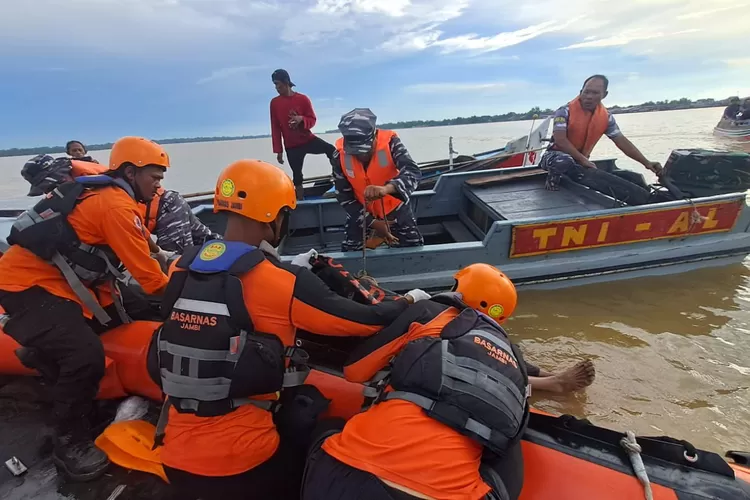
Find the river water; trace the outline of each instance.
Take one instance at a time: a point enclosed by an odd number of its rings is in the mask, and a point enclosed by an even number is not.
[[[564,396],[533,395],[536,407],[544,410],[587,417],[596,423],[620,429],[631,429],[643,435],[669,435],[692,441],[696,446],[722,453],[729,449],[750,449],[750,370],[750,261],[730,267],[701,270],[674,276],[637,279],[551,291],[522,291],[517,312],[508,323],[509,332],[521,345],[528,359],[548,370],[559,370],[587,357],[595,361],[598,377],[588,391]],[[736,149],[740,146],[712,136],[712,130],[722,111],[717,108],[616,116],[623,132],[652,160],[664,162],[672,149],[689,148]],[[256,158],[275,162],[269,138],[238,141],[166,145],[174,165],[167,174],[165,186],[185,193],[212,190],[219,170],[238,158]],[[530,122],[516,122],[403,130],[399,134],[417,162],[447,157],[448,137],[454,137],[454,148],[465,154],[498,148],[507,141],[529,132]],[[29,187],[18,174],[25,158],[0,158],[0,172],[6,176],[0,187],[1,205],[29,204],[23,196]],[[606,138],[595,148],[592,158],[618,157],[618,166],[638,171],[653,181],[653,176],[639,165],[623,156]],[[324,175],[330,170],[324,157],[307,157],[305,175]],[[99,161],[106,162],[108,151],[92,152]],[[324,133],[323,138],[333,143],[337,135]]]

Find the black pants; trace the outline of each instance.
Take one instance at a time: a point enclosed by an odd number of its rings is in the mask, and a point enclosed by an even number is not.
[[[52,397],[56,407],[55,412],[66,412],[69,407],[78,413],[92,402],[98,391],[99,383],[105,372],[105,355],[102,343],[98,335],[122,323],[113,305],[104,309],[112,319],[106,327],[94,319],[88,320],[84,317],[81,307],[75,302],[55,296],[37,285],[22,292],[10,292],[0,291],[0,304],[11,318],[3,330],[21,345],[38,351],[40,361],[53,366],[52,387]],[[126,310],[136,319],[153,319],[155,312],[146,300],[122,286],[121,291]],[[63,419],[67,415],[55,415]]]
[[[298,450],[294,447],[286,446],[283,439],[275,454],[268,460],[255,468],[237,475],[216,477],[202,476],[164,466],[165,473],[180,500],[229,500],[233,499],[262,500],[270,499],[287,500],[297,500],[299,496],[302,466],[298,460]]]
[[[311,453],[304,476],[302,495],[302,500],[346,500],[350,499],[365,500],[411,500],[417,498],[402,491],[389,486],[372,474],[352,467],[337,460],[318,448]],[[520,442],[509,450],[503,458],[485,458],[480,468],[480,473],[485,482],[494,489],[485,499],[516,500],[520,495],[523,484],[524,467]]]
[[[3,330],[24,347],[35,348],[44,359],[52,363],[59,371],[53,385],[52,396],[58,413],[60,406],[72,407],[90,405],[97,393],[99,383],[105,372],[105,356],[103,346],[96,332],[83,315],[81,307],[75,302],[55,296],[40,287],[36,286],[21,292],[0,292],[0,304],[11,318]],[[59,419],[65,415],[56,415]]]
[[[418,498],[389,486],[370,473],[354,468],[335,459],[319,448],[309,457],[301,498],[303,500],[410,500]]]
[[[293,173],[293,182],[295,186],[301,186],[303,182],[303,167],[304,159],[307,154],[315,154],[313,155],[325,154],[330,160],[335,150],[334,146],[316,136],[310,142],[296,147],[286,149],[287,158],[290,167]]]

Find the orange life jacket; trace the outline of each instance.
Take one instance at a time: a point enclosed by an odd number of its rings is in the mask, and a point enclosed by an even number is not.
[[[75,178],[75,177],[91,175],[99,175],[108,172],[109,168],[105,165],[97,164],[97,163],[79,160],[71,160],[71,176]]]
[[[584,110],[578,97],[569,102],[569,115],[567,129],[567,138],[579,152],[588,158],[594,147],[604,134],[608,126],[609,114],[606,108],[600,103],[593,113]]]
[[[155,196],[148,202],[144,204],[139,204],[139,208],[141,209],[141,213],[145,226],[150,233],[153,233],[155,229],[158,213],[160,206],[161,198],[166,190],[160,187]]]
[[[357,157],[344,152],[343,137],[336,141],[336,147],[340,155],[344,173],[352,187],[356,199],[372,214],[381,219],[396,209],[403,201],[389,195],[385,196],[382,201],[378,200],[365,204],[364,191],[368,185],[383,186],[398,175],[398,170],[390,152],[390,141],[397,134],[393,131],[377,129],[373,153],[367,171]]]

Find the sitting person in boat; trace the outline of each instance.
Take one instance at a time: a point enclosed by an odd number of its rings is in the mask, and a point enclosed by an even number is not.
[[[725,109],[723,113],[723,119],[735,121],[737,117],[740,112],[741,108],[740,101],[739,97],[731,97],[728,105]]]
[[[461,498],[475,500],[486,498],[493,490],[501,498],[517,499],[523,483],[523,461],[520,444],[528,410],[527,365],[500,325],[515,309],[517,294],[512,282],[497,269],[486,264],[474,264],[458,272],[453,294],[439,295],[411,307],[391,325],[353,351],[343,371],[347,379],[356,382],[378,381],[375,402],[368,410],[350,419],[340,433],[328,438],[310,457],[303,487],[303,500],[341,500],[355,498],[360,500]],[[583,378],[574,388],[582,388],[593,381],[593,366],[589,362],[590,376]],[[441,372],[441,366],[452,368]]]
[[[154,196],[169,165],[169,157],[160,145],[140,137],[125,137],[115,143],[110,153],[109,173],[59,185],[56,196],[48,195],[16,220],[7,239],[12,246],[0,259],[0,304],[10,318],[3,330],[34,356],[26,358],[25,365],[48,372],[29,360],[35,359],[55,368],[54,380],[48,380],[52,390],[55,435],[53,461],[71,479],[79,481],[93,480],[103,474],[109,463],[107,455],[95,446],[88,417],[101,380],[105,372],[105,357],[103,347],[97,333],[128,320],[123,311],[113,283],[120,263],[124,264],[147,293],[160,294],[169,280],[151,256],[139,213],[138,202],[145,202]]]
[[[588,157],[602,136],[608,136],[622,152],[648,169],[657,174],[661,171],[661,164],[650,161],[628,140],[618,127],[614,117],[604,106],[601,101],[608,95],[608,79],[602,75],[593,75],[586,80],[578,97],[556,111],[553,120],[553,137],[552,142],[540,161],[540,166],[548,172],[546,186],[547,190],[558,190],[561,176],[566,175],[574,179],[581,177],[581,169],[597,167]]]
[[[82,142],[74,140],[66,142],[66,152],[72,159],[95,163],[100,163],[95,159],[94,159],[88,154],[86,146]]]
[[[742,107],[736,119],[739,121],[750,120],[750,98],[748,98],[743,101]]]
[[[371,336],[396,319],[413,302],[430,296],[418,289],[399,299],[366,306],[337,295],[309,270],[311,253],[300,255],[301,266],[282,263],[275,249],[285,234],[289,215],[298,205],[293,181],[279,168],[259,160],[240,160],[228,166],[218,178],[213,208],[228,215],[224,241],[213,241],[185,252],[173,268],[162,308],[167,319],[153,343],[149,358],[151,377],[160,385],[168,398],[157,428],[165,474],[182,498],[220,499],[241,498],[298,498],[306,447],[304,425],[284,426],[281,422],[295,421],[293,412],[302,413],[295,395],[297,390],[312,401],[323,401],[320,412],[328,405],[314,387],[302,385],[304,356],[294,350],[296,329],[329,336]],[[278,412],[274,412],[279,393],[283,402]],[[209,379],[222,381],[208,387]]]
[[[160,251],[183,253],[183,249],[192,246],[199,246],[210,240],[222,239],[221,235],[214,233],[194,215],[187,201],[176,191],[161,188],[155,197],[142,207],[142,215],[146,229],[156,237],[156,245]]]
[[[424,241],[418,229],[409,201],[412,194],[417,188],[421,179],[421,171],[395,132],[376,128],[376,116],[368,108],[357,108],[343,115],[338,127],[343,136],[336,143],[336,150],[331,160],[337,199],[346,212],[345,239],[342,244],[342,251],[354,251],[363,249],[363,225],[370,228],[391,246],[407,247],[424,245]]]

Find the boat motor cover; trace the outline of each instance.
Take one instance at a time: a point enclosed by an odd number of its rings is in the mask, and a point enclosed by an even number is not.
[[[664,167],[664,175],[678,188],[686,195],[692,197],[703,197],[745,191],[750,189],[750,154],[739,152],[728,152],[699,149],[682,149],[672,151]]]
[[[510,341],[505,331],[490,318],[463,304],[454,295],[436,296],[438,300],[445,300],[455,307],[463,309],[460,314],[444,327],[440,337],[424,337],[411,342],[397,355],[391,367],[389,384],[393,391],[385,392],[378,398],[378,402],[394,399],[407,400],[423,408],[426,414],[462,434],[474,439],[499,456],[503,456],[508,449],[520,440],[527,424],[529,412],[528,397],[528,377],[521,353]]]

